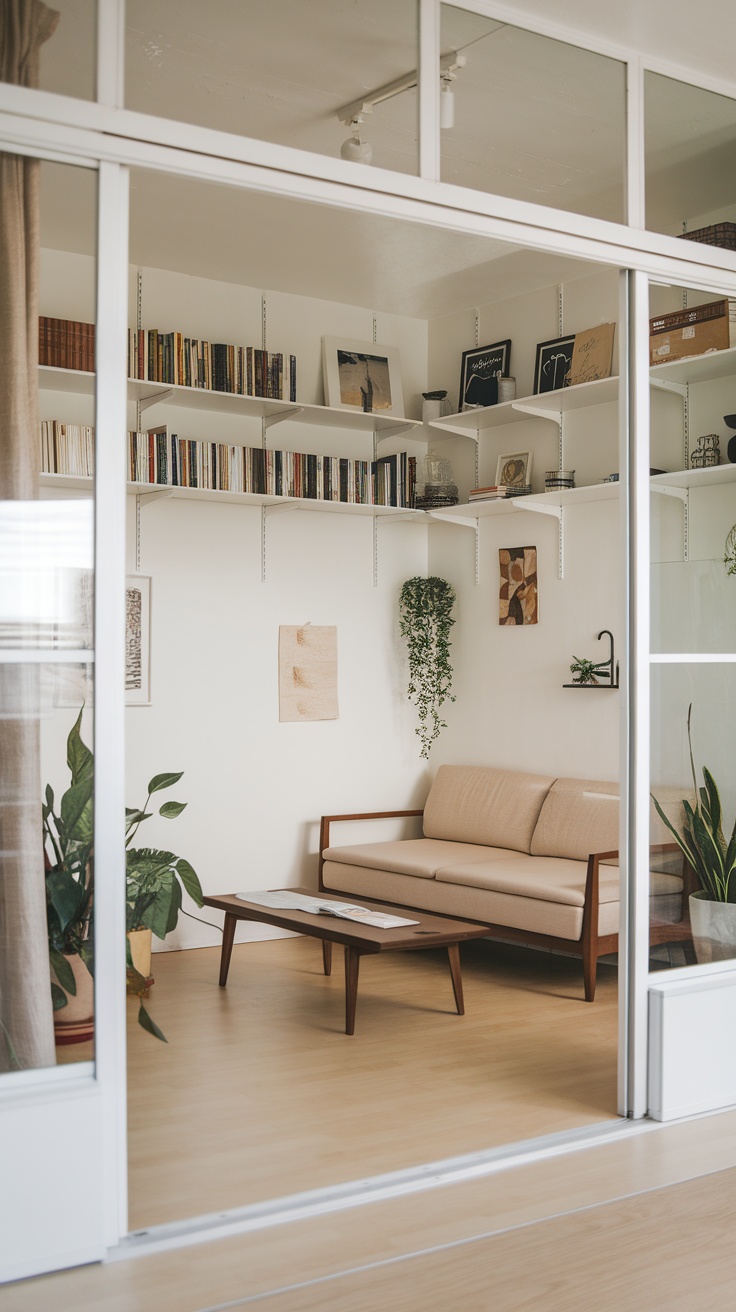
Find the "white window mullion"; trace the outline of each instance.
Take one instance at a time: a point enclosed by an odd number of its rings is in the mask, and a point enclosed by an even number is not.
[[[440,37],[440,0],[419,0],[419,170],[421,178],[436,181],[440,180],[439,77]]]
[[[121,109],[124,105],[124,59],[125,37],[125,0],[97,0],[97,74],[96,91],[98,104]]]
[[[645,229],[645,153],[644,120],[644,70],[642,60],[632,57],[627,63],[626,80],[626,159],[625,182],[625,221],[631,228]]]

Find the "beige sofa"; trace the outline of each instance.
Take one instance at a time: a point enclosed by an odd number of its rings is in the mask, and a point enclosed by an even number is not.
[[[446,765],[439,768],[423,811],[400,811],[321,817],[320,889],[456,916],[489,925],[489,936],[574,952],[582,957],[586,1001],[594,1000],[598,956],[617,950],[620,907],[618,855],[619,798],[617,784],[531,774],[487,767]],[[659,943],[690,939],[684,873],[651,872],[651,942]],[[338,847],[330,844],[331,828],[336,821],[377,819],[422,815],[423,837]],[[677,815],[682,791],[657,789],[657,796],[671,815]],[[668,833],[654,813],[653,836],[664,838]],[[657,851],[671,853],[674,845],[658,842]]]

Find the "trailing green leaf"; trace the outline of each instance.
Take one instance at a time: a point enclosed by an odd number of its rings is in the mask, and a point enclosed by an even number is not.
[[[163,804],[158,813],[163,817],[172,819],[181,814],[188,804],[171,801]]]
[[[457,595],[446,580],[433,576],[425,579],[417,576],[406,581],[402,586],[399,605],[401,635],[406,639],[409,664],[408,696],[417,707],[420,723],[416,731],[421,743],[421,757],[428,758],[432,744],[446,724],[439,713],[444,702],[456,700],[451,693],[453,671],[449,659],[449,632],[455,621],[451,614]]]
[[[155,792],[165,789],[172,786],[182,778],[184,772],[176,773],[163,773],[156,776],[149,782],[148,787],[149,796]]]

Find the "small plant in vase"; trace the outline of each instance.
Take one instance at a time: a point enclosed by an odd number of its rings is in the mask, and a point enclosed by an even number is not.
[[[570,666],[570,670],[574,677],[573,682],[582,685],[598,685],[599,678],[610,675],[610,662],[601,662],[597,663],[586,659],[573,656],[573,662]]]

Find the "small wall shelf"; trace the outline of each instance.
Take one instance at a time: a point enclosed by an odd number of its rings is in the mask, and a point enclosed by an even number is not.
[[[563,688],[578,689],[610,690],[619,688],[619,664],[615,661],[614,640],[612,632],[608,630],[602,630],[597,635],[597,640],[601,640],[606,635],[609,639],[609,658],[603,662],[596,663],[596,677],[604,678],[604,682],[577,682],[562,684]]]

